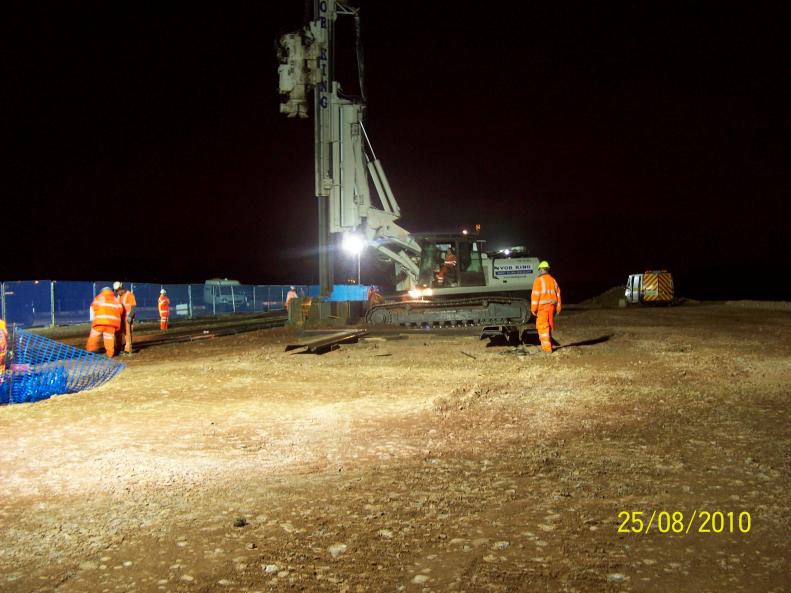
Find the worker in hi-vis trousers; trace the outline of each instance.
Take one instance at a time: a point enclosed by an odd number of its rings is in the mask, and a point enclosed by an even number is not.
[[[164,288],[160,290],[160,296],[158,299],[158,308],[160,319],[160,330],[164,331],[168,329],[170,306],[170,301]]]
[[[542,351],[552,353],[552,330],[554,330],[554,316],[561,313],[561,295],[560,288],[557,282],[549,273],[550,267],[548,261],[541,261],[538,266],[539,274],[533,283],[531,299],[531,312],[536,318],[536,327],[541,343]]]
[[[6,363],[6,358],[8,335],[7,326],[5,320],[0,319],[0,372],[4,372]]]
[[[291,285],[289,290],[286,296],[284,306],[286,311],[288,311],[290,302],[298,297],[297,290],[296,292],[295,286]]]
[[[118,343],[118,347],[120,350],[120,342],[123,341],[124,349],[123,354],[133,354],[132,346],[133,338],[133,325],[136,314],[136,299],[134,293],[125,288],[122,283],[117,281],[113,286],[116,295],[123,308],[123,315],[120,329],[117,333]]]
[[[99,348],[99,337],[102,337],[107,357],[113,357],[115,353],[115,334],[120,329],[123,308],[110,287],[104,287],[91,303],[91,329],[86,348],[90,352],[97,352]]]

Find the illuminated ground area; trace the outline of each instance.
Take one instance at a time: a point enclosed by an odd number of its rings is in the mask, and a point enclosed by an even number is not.
[[[550,356],[487,345],[474,335],[414,334],[399,340],[371,339],[321,356],[284,353],[288,331],[271,330],[142,350],[117,379],[95,391],[0,409],[0,589],[5,592],[236,591],[776,591],[790,590],[789,493],[791,489],[791,424],[788,413],[791,379],[791,311],[707,304],[669,309],[571,311],[560,318],[559,340],[568,346]],[[694,521],[689,534],[660,533],[674,526],[655,518],[648,534],[618,533],[622,512],[642,511],[646,525],[654,511],[684,512],[684,521],[703,511],[735,512],[736,524]],[[749,533],[740,533],[738,517],[750,512]],[[699,528],[723,528],[723,533],[699,533]]]

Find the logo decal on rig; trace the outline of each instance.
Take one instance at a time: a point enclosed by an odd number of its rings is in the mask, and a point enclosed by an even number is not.
[[[530,264],[524,263],[505,263],[499,265],[495,260],[493,268],[494,277],[508,276],[509,277],[525,277],[534,273],[534,272]]]

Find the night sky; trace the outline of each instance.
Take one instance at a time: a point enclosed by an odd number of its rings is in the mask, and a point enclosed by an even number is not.
[[[570,301],[624,282],[629,273],[659,268],[673,270],[680,295],[701,298],[791,298],[791,251],[789,241],[791,61],[788,8],[696,3],[634,3],[632,8],[598,3],[516,2],[482,3],[477,10],[461,9],[462,3],[361,0],[368,108],[367,130],[403,211],[400,224],[411,231],[451,231],[479,223],[490,248],[524,244],[538,257],[549,260],[561,285],[571,287]],[[8,247],[0,264],[0,280],[121,278],[143,282],[199,282],[218,275],[252,283],[317,283],[316,208],[313,192],[313,123],[280,115],[275,44],[277,34],[301,28],[306,14],[303,0],[165,5],[114,3],[30,7],[5,19],[1,47],[4,229]],[[383,272],[371,253],[363,257],[363,282],[382,281]],[[341,63],[338,74],[345,89],[357,89],[352,63]],[[353,47],[349,34],[337,40],[339,50]],[[347,272],[346,259],[339,257],[337,280]]]

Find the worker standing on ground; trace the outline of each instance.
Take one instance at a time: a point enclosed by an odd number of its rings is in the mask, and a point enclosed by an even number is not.
[[[160,330],[164,331],[168,329],[170,301],[164,288],[160,290],[160,295],[158,299],[158,308],[160,320]]]
[[[533,283],[531,299],[531,312],[536,318],[536,328],[540,338],[542,350],[548,353],[552,353],[552,332],[554,328],[554,316],[561,313],[561,292],[558,283],[549,273],[550,267],[548,261],[541,261],[538,266],[539,274]]]
[[[116,281],[113,286],[119,301],[123,307],[123,314],[122,321],[119,333],[119,349],[120,347],[120,338],[123,338],[124,346],[124,354],[132,354],[133,333],[132,328],[136,313],[136,299],[133,293],[125,288],[121,282]]]
[[[104,287],[91,303],[91,329],[86,348],[90,352],[97,352],[99,348],[99,337],[103,337],[103,343],[108,357],[113,357],[115,353],[116,333],[121,327],[121,322],[123,307],[110,287]]]
[[[0,373],[4,371],[5,367],[7,347],[8,335],[7,326],[5,320],[0,319]]]
[[[290,301],[296,298],[298,298],[298,295],[296,291],[295,286],[291,285],[289,290],[286,296],[285,303],[285,308],[287,312],[288,310]]]

